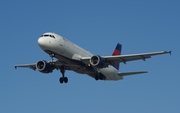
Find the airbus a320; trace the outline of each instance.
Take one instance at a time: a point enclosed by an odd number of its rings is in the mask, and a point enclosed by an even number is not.
[[[71,70],[80,74],[86,74],[95,79],[96,80],[122,80],[124,76],[130,75],[147,73],[147,71],[127,72],[119,72],[119,64],[122,63],[126,64],[126,62],[137,60],[144,60],[144,62],[147,58],[151,58],[151,56],[165,54],[171,54],[171,51],[164,51],[145,53],[135,54],[121,55],[122,44],[118,43],[114,50],[112,54],[112,56],[105,56],[95,55],[89,52],[75,44],[55,33],[49,32],[47,32],[42,35],[38,40],[38,44],[43,51],[50,55],[51,59],[50,61],[42,60],[41,60],[36,63],[27,64],[15,65],[15,68],[29,68],[35,70],[37,70],[43,73],[52,73],[54,69],[60,70],[61,74],[62,72],[62,77],[59,78],[59,82],[62,83],[67,83],[68,79],[65,75],[65,71],[67,70]]]

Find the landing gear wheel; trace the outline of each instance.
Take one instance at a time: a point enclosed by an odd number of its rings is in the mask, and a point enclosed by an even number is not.
[[[64,75],[65,73],[65,67],[63,66],[60,67],[60,72],[62,73],[62,77],[59,79],[60,83],[64,83],[62,82],[67,83],[68,82],[68,78],[64,76],[66,75]]]
[[[64,77],[64,82],[67,83],[68,82],[68,78],[66,77]]]
[[[101,73],[99,76],[100,81],[101,80],[103,80],[103,75]]]
[[[60,77],[59,81],[62,85],[63,82],[66,83],[68,82],[68,78],[66,77]]]
[[[95,75],[95,80],[99,80],[99,76],[97,75]]]
[[[60,77],[59,81],[62,85],[63,81],[63,77]]]

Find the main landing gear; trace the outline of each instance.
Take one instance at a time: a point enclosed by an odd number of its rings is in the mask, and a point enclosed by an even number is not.
[[[103,74],[99,73],[95,75],[95,80],[105,80],[106,78]]]
[[[61,83],[65,82],[63,83],[66,83],[68,82],[68,78],[64,76],[65,72],[65,67],[63,66],[61,67],[60,68],[60,72],[62,73],[62,77],[60,77],[59,82]]]
[[[66,77],[65,77],[64,73],[65,75],[65,67],[63,66],[60,67],[60,72],[62,73],[62,77],[59,78],[59,82],[62,83],[64,83],[62,82],[66,83],[68,82],[68,78]],[[52,62],[53,66],[54,64],[54,59],[55,55],[56,54],[52,53],[50,55]]]

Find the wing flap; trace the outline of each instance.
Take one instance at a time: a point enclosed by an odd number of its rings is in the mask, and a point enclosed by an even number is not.
[[[146,71],[139,71],[135,72],[119,72],[118,75],[121,76],[126,76],[138,74],[149,73]]]

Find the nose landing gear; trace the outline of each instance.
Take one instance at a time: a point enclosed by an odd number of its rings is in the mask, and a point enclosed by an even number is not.
[[[64,76],[65,72],[65,67],[63,66],[60,67],[60,72],[62,73],[62,77],[59,78],[59,82],[61,83],[65,82],[63,83],[66,83],[68,82],[68,78]]]
[[[68,82],[68,78],[66,77],[60,77],[59,82],[61,83],[65,82],[63,83],[66,83]]]
[[[62,77],[59,78],[59,81],[62,85],[63,82],[66,83],[68,82],[68,78],[66,77],[65,76],[65,67],[63,66],[60,67],[60,72],[62,73]],[[51,59],[52,65],[54,65],[54,60],[55,54],[53,53],[48,54],[50,55]]]
[[[48,54],[50,55],[52,62],[54,61],[55,54],[53,53]]]

